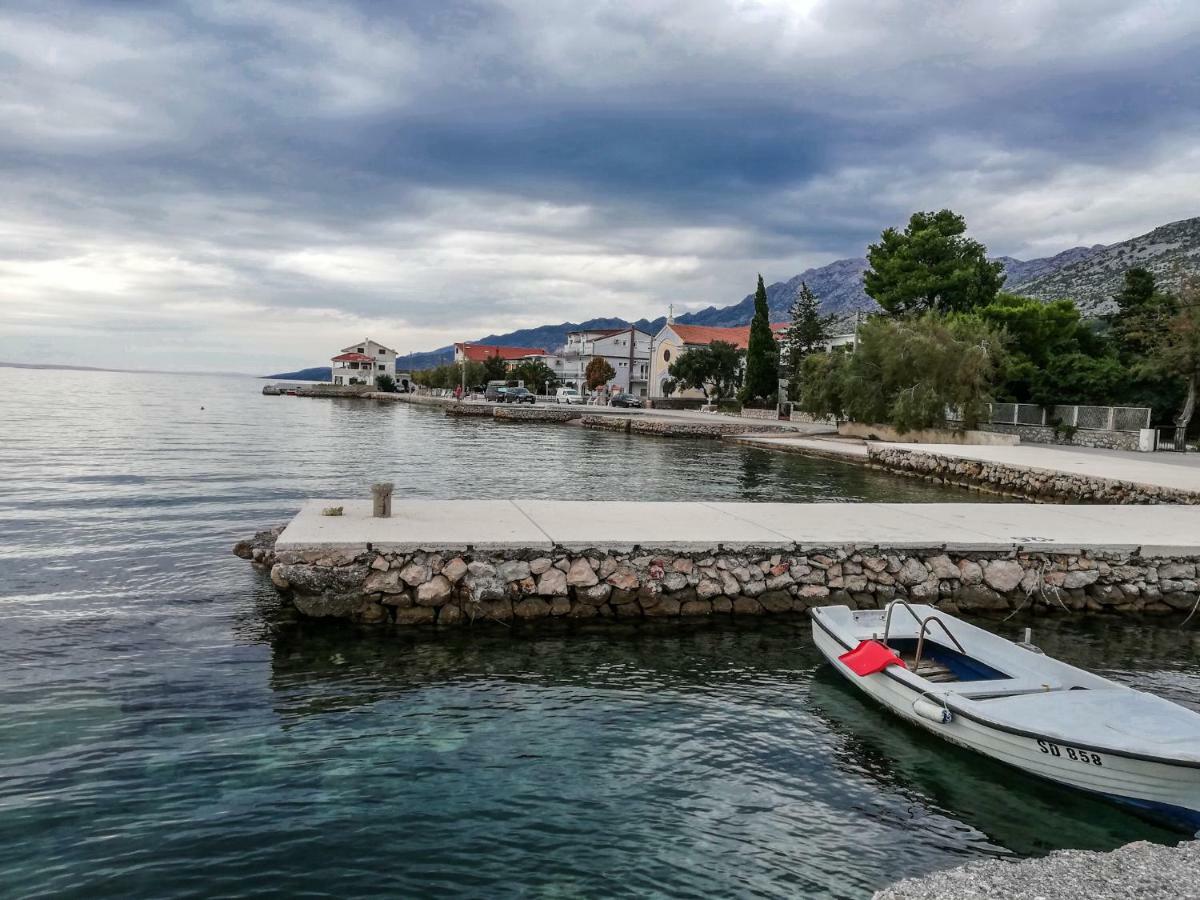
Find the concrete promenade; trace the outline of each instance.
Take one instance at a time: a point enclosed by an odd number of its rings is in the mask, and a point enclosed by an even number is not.
[[[948,444],[877,442],[837,438],[831,433],[822,434],[811,431],[805,434],[789,435],[741,435],[725,439],[740,445],[862,463],[868,463],[872,449],[886,448],[913,453],[1004,466],[1026,471],[1111,481],[1200,494],[1200,454],[1144,453],[1028,443],[1011,446],[980,446]]]
[[[369,500],[309,500],[277,539],[276,550],[367,549],[390,552],[473,548],[478,551],[553,549],[623,551],[638,547],[691,552],[710,549],[767,548],[794,549],[843,547],[944,549],[959,552],[1010,552],[1020,550],[1059,553],[1089,551],[1167,557],[1200,556],[1200,507],[1011,504],[743,503],[518,500],[397,500],[391,519],[372,519]],[[323,507],[343,506],[342,516],[322,516]]]

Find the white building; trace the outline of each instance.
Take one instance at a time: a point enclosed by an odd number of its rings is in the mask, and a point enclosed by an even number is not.
[[[573,385],[582,391],[586,390],[585,375],[588,365],[597,357],[605,359],[615,372],[606,386],[613,392],[624,392],[646,397],[648,390],[651,346],[652,336],[633,327],[619,329],[599,329],[568,332],[566,345],[557,353],[542,360],[555,372],[560,385]]]
[[[331,382],[335,385],[343,385],[358,384],[373,385],[377,376],[382,374],[395,375],[396,351],[370,339],[366,340],[342,349],[341,353],[331,359]]]

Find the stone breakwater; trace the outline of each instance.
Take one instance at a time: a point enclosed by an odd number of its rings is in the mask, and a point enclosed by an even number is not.
[[[432,549],[408,552],[344,549],[274,550],[281,529],[271,529],[235,546],[234,553],[269,571],[272,581],[302,615],[374,624],[460,626],[478,622],[509,622],[553,619],[696,620],[718,616],[768,616],[804,614],[812,606],[844,604],[854,608],[876,608],[897,597],[933,604],[949,612],[1032,610],[1182,616],[1197,604],[1197,558],[1146,558],[1128,553],[947,552],[942,550],[888,550],[835,547],[820,551],[739,550],[653,551],[509,549],[489,552],[461,552]]]
[[[965,898],[1005,898],[1009,900],[1041,900],[1046,897],[1061,900],[1095,900],[1137,898],[1141,900],[1174,900],[1198,896],[1195,873],[1200,863],[1200,841],[1181,842],[1176,848],[1141,841],[1107,852],[1071,850],[1054,852],[1043,858],[1017,861],[998,859],[972,862],[959,867],[901,881],[875,894],[873,900],[961,900]]]
[[[495,419],[504,421],[549,422],[560,423],[580,418],[583,414],[581,409],[558,405],[548,406],[505,404],[496,406],[492,412]]]
[[[868,444],[868,461],[870,465],[898,474],[921,478],[934,483],[971,488],[1036,501],[1101,503],[1108,504],[1200,504],[1200,494],[1178,489],[1034,468],[1030,468],[945,456],[925,451],[915,452],[879,444]]]
[[[791,427],[759,423],[753,420],[701,422],[682,419],[674,419],[593,414],[581,416],[583,427],[629,433],[673,437],[690,437],[719,439],[724,436],[751,433],[793,432]]]

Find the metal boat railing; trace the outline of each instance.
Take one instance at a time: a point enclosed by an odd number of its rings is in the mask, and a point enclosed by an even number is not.
[[[926,632],[931,623],[935,623],[941,627],[943,631],[961,654],[967,655],[964,647],[954,636],[941,618],[935,615],[930,615],[922,619],[907,601],[901,600],[894,600],[887,605],[885,612],[885,624],[882,643],[887,646],[893,607],[898,604],[904,607],[913,617],[920,627],[918,637],[918,642],[913,666],[915,670],[919,665],[922,655]]]

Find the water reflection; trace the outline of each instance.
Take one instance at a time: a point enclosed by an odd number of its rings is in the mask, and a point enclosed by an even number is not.
[[[941,740],[875,706],[829,667],[821,668],[810,687],[811,709],[828,723],[837,748],[835,754],[838,766],[849,774],[869,777],[883,789],[904,799],[907,813],[917,819],[932,814],[948,815],[982,832],[996,845],[1020,856],[1038,856],[1062,848],[1108,850],[1138,839],[1175,844],[1180,835],[1144,821],[1114,805],[1031,776]]]

